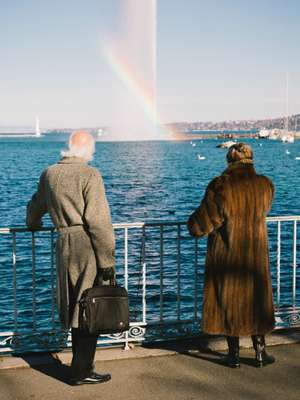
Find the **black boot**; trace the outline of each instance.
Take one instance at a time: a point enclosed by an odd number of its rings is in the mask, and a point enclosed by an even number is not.
[[[266,365],[271,364],[275,362],[275,357],[271,356],[266,353],[265,344],[265,339],[264,335],[254,335],[252,336],[253,346],[256,353],[255,361],[256,367],[260,368]]]
[[[227,358],[228,366],[231,368],[240,368],[239,351],[239,337],[237,336],[227,336],[226,339],[227,339],[228,347],[228,360]]]

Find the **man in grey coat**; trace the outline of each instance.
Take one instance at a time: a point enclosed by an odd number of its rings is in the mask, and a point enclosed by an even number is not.
[[[101,273],[103,280],[113,279],[115,272],[115,240],[109,208],[101,175],[97,169],[87,165],[88,161],[92,160],[95,149],[94,137],[85,131],[76,131],[69,138],[69,150],[62,153],[62,158],[58,163],[47,168],[41,175],[37,191],[28,204],[26,221],[29,229],[35,230],[42,226],[42,218],[45,213],[49,213],[52,221],[58,232],[58,237],[56,245],[58,285],[58,309],[63,328],[67,329],[72,328],[72,346],[73,356],[71,368],[72,374],[72,384],[77,385],[88,383],[99,383],[107,381],[111,378],[109,374],[100,375],[93,371],[93,364],[97,340],[97,336],[88,334],[78,329],[79,307],[79,301],[84,290],[93,286],[95,280]]]

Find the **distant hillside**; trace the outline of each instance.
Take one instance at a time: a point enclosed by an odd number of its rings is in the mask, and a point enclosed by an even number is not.
[[[263,128],[272,129],[276,128],[281,129],[285,128],[286,121],[286,117],[278,117],[280,118],[257,120],[231,120],[219,122],[205,121],[207,122],[179,122],[168,124],[166,125],[168,129],[179,132],[187,132],[195,130],[251,130],[258,129],[258,130]],[[300,131],[300,114],[296,114],[289,117],[289,130],[295,130]]]

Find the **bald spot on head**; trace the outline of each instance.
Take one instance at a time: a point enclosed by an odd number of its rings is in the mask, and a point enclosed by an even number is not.
[[[95,152],[95,139],[91,134],[86,131],[77,131],[73,132],[69,138],[68,143],[69,150],[60,152],[63,157],[77,157],[82,158],[87,162],[92,160]]]
[[[94,139],[92,135],[86,131],[76,131],[71,135],[69,143],[70,147],[70,148],[74,146],[78,148],[80,148],[91,145],[93,142],[94,144]]]

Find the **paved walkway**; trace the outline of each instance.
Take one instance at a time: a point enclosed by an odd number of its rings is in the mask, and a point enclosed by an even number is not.
[[[222,357],[223,352],[215,351],[207,352],[196,349],[192,346],[184,346],[180,349],[169,351],[165,349],[161,351],[156,349],[140,350],[140,358],[122,359],[112,361],[97,361],[96,368],[97,372],[108,371],[112,373],[113,380],[105,384],[76,387],[72,387],[67,384],[69,370],[68,366],[60,363],[40,366],[24,369],[14,369],[0,370],[0,400],[33,400],[37,399],[48,400],[99,400],[151,400],[216,400],[220,399],[233,400],[300,400],[300,344],[291,344],[271,347],[270,351],[277,359],[276,363],[259,370],[253,366],[253,352],[249,349],[242,349],[241,354],[242,367],[237,370],[227,368]],[[161,355],[156,357],[152,355]]]

